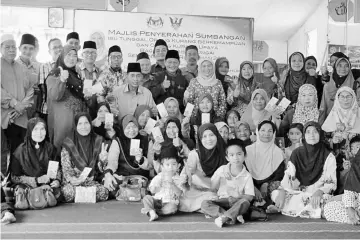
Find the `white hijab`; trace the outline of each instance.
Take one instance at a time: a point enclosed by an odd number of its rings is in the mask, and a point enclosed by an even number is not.
[[[201,59],[200,61],[199,59],[198,66],[199,66],[197,80],[201,85],[206,87],[207,86],[212,86],[216,85],[219,80],[217,79],[216,78],[215,71],[215,67],[214,63],[210,60],[206,59]],[[209,77],[204,76],[204,75],[201,68],[202,64],[206,61],[207,61],[211,63],[213,67],[213,71],[211,76]]]

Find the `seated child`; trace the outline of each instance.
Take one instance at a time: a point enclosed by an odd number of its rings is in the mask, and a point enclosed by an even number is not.
[[[218,193],[219,200],[207,200],[202,202],[201,209],[206,215],[213,217],[217,217],[215,220],[215,224],[221,228],[225,222],[226,223],[234,224],[237,220],[241,223],[245,223],[242,215],[246,213],[254,196],[254,187],[252,177],[243,164],[245,160],[246,152],[245,146],[243,145],[241,140],[237,139],[229,140],[226,152],[227,156],[226,157],[229,163],[218,168],[213,175],[211,179],[211,188]]]
[[[290,139],[291,144],[289,147],[285,148],[285,153],[286,165],[289,160],[292,153],[295,149],[301,146],[302,146],[301,139],[302,141],[303,129],[303,125],[300,123],[293,123],[292,125],[291,123],[288,134],[289,141]]]
[[[157,219],[159,215],[170,215],[176,213],[178,210],[179,203],[179,199],[184,189],[182,186],[186,181],[186,179],[182,179],[179,175],[178,172],[180,165],[180,160],[177,149],[173,145],[162,149],[160,154],[161,164],[161,172],[153,178],[149,186],[149,189],[153,196],[147,194],[143,199],[144,208],[142,208],[141,212],[148,215],[150,217],[149,221],[153,221]]]
[[[228,125],[224,122],[218,122],[214,124],[219,132],[219,133],[223,139],[226,144],[230,138],[228,137],[230,137],[229,132],[230,129]]]

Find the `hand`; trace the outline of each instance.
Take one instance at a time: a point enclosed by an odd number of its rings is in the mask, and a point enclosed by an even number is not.
[[[252,134],[250,135],[250,139],[252,142],[256,142],[257,138],[258,137],[254,134]]]
[[[226,75],[224,79],[224,81],[230,83],[228,82],[233,82],[233,78],[227,75]]]
[[[108,131],[113,131],[114,129],[113,128],[113,124],[110,122],[106,122],[104,126],[104,130],[105,129]]]
[[[309,69],[309,75],[312,76],[316,76],[317,74],[316,75],[316,70],[314,69]]]
[[[268,183],[263,183],[260,188],[260,192],[261,192],[263,198],[265,198],[268,194]]]
[[[322,74],[322,75],[327,76],[329,74],[328,70],[326,66],[322,66],[320,69],[320,70]]]
[[[318,190],[311,196],[310,201],[311,204],[314,209],[320,207],[321,200],[324,193],[322,192],[324,191]]]
[[[232,84],[233,86],[237,86],[239,83],[239,78],[237,76],[233,76],[232,79]]]
[[[190,117],[185,117],[182,122],[182,125],[185,125],[189,123],[190,121]]]
[[[332,139],[332,142],[335,144],[342,142],[343,138],[341,133],[339,132],[335,132]]]
[[[62,82],[66,82],[67,78],[68,80],[69,74],[68,70],[63,70],[63,69],[60,65],[59,70],[60,68],[60,79]]]
[[[135,160],[138,162],[140,162],[140,161],[143,156],[143,150],[140,148],[136,150],[135,156]]]
[[[189,97],[189,92],[186,90],[184,93],[184,101],[188,102],[187,101],[187,100]]]
[[[140,129],[142,130],[139,130],[140,135],[143,136],[147,136],[148,135],[146,131],[144,129]]]
[[[276,84],[278,81],[278,79],[275,72],[274,73],[272,78],[271,76],[271,80]]]
[[[74,177],[70,180],[70,182],[71,184],[75,186],[76,186],[80,185],[83,181],[81,179]]]
[[[157,115],[156,118],[157,122],[155,126],[159,126],[160,130],[161,129],[164,127],[164,123],[163,119],[159,119],[159,118]]]
[[[237,85],[233,93],[233,97],[237,98],[240,94],[240,89],[239,85]]]
[[[37,178],[37,182],[40,184],[46,184],[50,182],[50,178],[46,175],[42,175],[42,176]]]
[[[224,169],[223,173],[226,180],[231,180],[232,178],[232,177],[229,171],[227,171]]]
[[[254,186],[255,194],[255,200],[259,202],[261,202],[263,199],[261,192],[255,187]]]
[[[351,162],[348,160],[343,159],[343,168],[346,170],[350,169],[351,165]]]
[[[14,110],[10,112],[9,113],[11,122],[12,121],[13,121],[19,117],[20,116],[22,115],[18,112]]]
[[[285,201],[286,194],[284,190],[276,190],[280,192],[279,193],[275,200],[275,206],[279,209],[281,209],[279,210],[283,209]]]
[[[349,224],[355,225],[359,225],[360,223],[360,218],[359,214],[354,208],[350,207],[348,208],[346,208],[349,219]]]
[[[117,184],[117,182],[114,176],[109,173],[107,173],[105,174],[104,183],[104,187],[106,188],[110,191],[114,191],[116,187],[115,187]]]
[[[106,144],[102,143],[101,147],[101,151],[99,155],[99,157],[101,161],[105,161],[107,159],[108,155],[107,149],[108,145],[109,144]]]
[[[167,76],[165,76],[165,78],[162,84],[163,88],[166,89],[170,87],[171,83],[168,79],[167,81]]]
[[[156,154],[160,154],[161,152],[161,144],[156,141],[155,141],[153,145],[153,149]]]
[[[89,98],[92,97],[93,94],[92,93],[89,89],[85,89],[83,90],[84,96],[85,98]]]
[[[155,107],[151,109],[153,116],[157,116],[158,115],[158,111],[156,107]]]
[[[92,121],[92,125],[96,127],[99,127],[102,123],[102,122],[98,116],[97,118],[96,118]]]
[[[27,105],[24,104],[20,102],[18,102],[14,107],[15,110],[21,115],[25,110],[27,106]]]
[[[173,140],[173,145],[176,147],[180,147],[181,145],[180,138],[178,137],[178,133],[176,133],[176,136]]]
[[[50,185],[51,188],[59,188],[60,187],[60,183],[59,180],[54,180]]]
[[[275,107],[272,113],[273,113],[273,116],[277,119],[281,119],[282,110],[278,107]]]

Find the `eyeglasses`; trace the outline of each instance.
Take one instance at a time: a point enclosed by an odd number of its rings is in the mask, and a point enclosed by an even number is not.
[[[89,56],[93,56],[97,54],[96,52],[83,52],[84,55]]]
[[[60,50],[64,48],[61,46],[57,46],[55,47],[54,47],[50,50]]]
[[[111,56],[110,58],[113,60],[121,60],[122,58],[122,56],[120,55],[116,56]]]
[[[353,96],[351,95],[344,96],[340,95],[339,98],[341,100],[352,100],[353,98]]]

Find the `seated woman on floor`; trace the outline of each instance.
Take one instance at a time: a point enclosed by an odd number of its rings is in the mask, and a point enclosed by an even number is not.
[[[63,143],[63,147],[61,151],[61,165],[63,176],[62,186],[61,190],[66,202],[72,202],[75,200],[76,186],[89,187],[96,186],[96,201],[107,201],[109,192],[105,187],[95,180],[99,172],[99,162],[103,162],[106,166],[107,157],[108,153],[106,151],[107,146],[104,143],[104,139],[93,131],[89,114],[85,113],[80,113],[75,116],[75,125],[73,133],[66,137]],[[91,171],[85,179],[80,178],[81,173],[83,172],[85,168],[91,168]]]
[[[304,128],[304,138],[303,145],[293,151],[280,187],[272,193],[271,197],[282,214],[293,217],[314,218],[321,218],[323,206],[335,190],[337,181],[336,174],[336,161],[335,157],[327,147],[324,141],[324,134],[317,122],[307,122]]]
[[[42,186],[52,188],[55,198],[59,199],[60,195],[60,190],[61,172],[57,171],[56,179],[50,179],[47,174],[49,161],[57,161],[56,157],[56,150],[54,146],[46,140],[46,123],[40,118],[31,118],[28,122],[26,135],[24,141],[14,152],[10,168],[12,182],[16,185],[15,189],[19,189],[19,191],[24,191],[28,188],[35,188]]]

